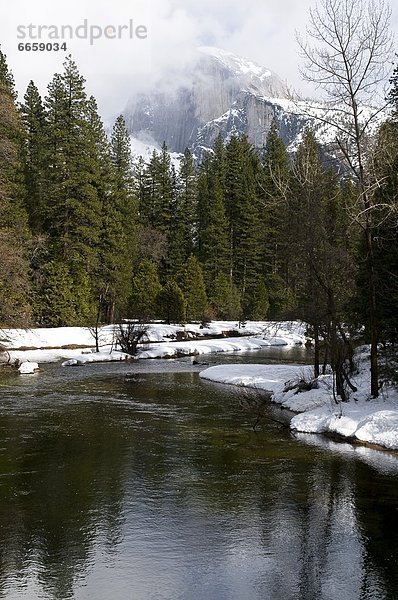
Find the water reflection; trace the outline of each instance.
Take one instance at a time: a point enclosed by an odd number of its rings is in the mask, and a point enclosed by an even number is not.
[[[0,597],[7,599],[102,600],[151,599],[212,600],[277,599],[373,599],[398,597],[397,457],[389,454],[378,470],[380,453],[312,437],[293,436],[270,416],[254,434],[229,389],[201,382],[190,366],[169,363],[160,374],[153,364],[147,366],[103,365],[81,370],[62,370],[55,366],[40,378],[3,387],[0,417]]]

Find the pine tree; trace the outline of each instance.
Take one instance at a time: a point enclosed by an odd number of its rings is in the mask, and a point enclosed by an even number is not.
[[[29,265],[27,254],[30,239],[30,235],[24,203],[26,193],[23,180],[22,148],[23,140],[23,130],[21,120],[16,105],[16,96],[13,77],[8,68],[5,55],[0,51],[0,251],[2,259],[0,273],[0,323],[13,326],[20,324],[26,324],[30,319],[31,309],[28,296],[30,287],[29,276]]]
[[[222,319],[231,320],[240,319],[242,315],[242,309],[239,289],[232,283],[230,277],[224,273],[220,272],[215,279],[211,300],[216,310],[218,317]]]
[[[46,116],[42,100],[39,92],[33,81],[30,81],[24,97],[24,102],[21,106],[21,112],[25,133],[24,155],[25,175],[25,182],[27,190],[26,199],[30,225],[33,233],[38,234],[43,233],[44,210],[47,192],[46,185],[46,173],[48,157],[46,149],[47,145]]]
[[[203,267],[208,293],[211,294],[214,288],[214,280],[220,272],[229,273],[230,267],[230,252],[228,235],[229,225],[225,210],[223,185],[218,170],[218,163],[207,153],[199,169],[198,182],[198,252],[200,261]]]
[[[181,289],[173,279],[169,279],[163,287],[158,296],[158,305],[160,314],[167,324],[175,323],[180,324],[184,324],[186,321],[186,300]]]
[[[62,261],[67,265],[72,279],[75,294],[81,281],[80,273],[84,270],[88,274],[90,285],[86,286],[87,296],[84,300],[80,316],[78,306],[76,320],[83,321],[87,313],[86,307],[91,305],[93,314],[96,314],[95,283],[99,265],[99,246],[102,227],[102,207],[98,191],[100,186],[101,170],[97,147],[93,140],[90,118],[91,113],[84,85],[84,79],[79,73],[75,64],[69,56],[64,65],[64,73],[55,75],[49,86],[46,100],[49,162],[47,177],[47,191],[48,201],[45,208],[45,227],[50,236],[51,254],[56,264]]]
[[[159,279],[156,265],[148,259],[144,259],[141,263],[136,273],[133,278],[132,285],[132,295],[130,299],[130,308],[131,316],[137,318],[141,321],[146,321],[154,319],[158,316],[158,297],[162,289]]]
[[[347,348],[343,342],[343,325],[346,315],[345,308],[353,294],[354,271],[352,259],[346,239],[348,235],[346,221],[343,217],[342,194],[336,175],[323,167],[319,150],[313,132],[307,131],[297,152],[293,168],[294,179],[291,184],[290,213],[295,216],[291,221],[291,235],[289,239],[292,268],[292,284],[298,304],[298,313],[312,328],[315,341],[315,374],[319,375],[319,340],[321,332],[326,343],[330,362],[336,378],[337,395],[346,400],[344,368]]]
[[[396,343],[398,336],[398,286],[397,282],[398,262],[397,210],[398,186],[398,77],[396,69],[395,76],[391,81],[393,85],[390,96],[393,100],[391,118],[383,124],[378,133],[377,143],[374,150],[374,175],[379,184],[375,193],[375,201],[378,208],[374,210],[374,259],[376,286],[376,299],[379,340],[385,344]],[[367,300],[367,279],[363,261],[361,257],[365,250],[362,242],[359,249],[359,259],[360,269],[358,283],[358,289],[361,323],[366,325],[366,333],[369,334],[369,326]]]
[[[187,148],[181,161],[177,182],[176,198],[171,223],[168,259],[170,273],[176,275],[181,271],[187,260],[197,246],[197,185],[196,170],[192,153]]]
[[[233,280],[240,290],[242,297],[245,316],[250,316],[250,298],[255,288],[257,279],[261,266],[260,246],[261,242],[261,228],[258,180],[261,173],[261,164],[258,156],[246,137],[238,138],[233,135],[226,147],[226,182],[225,203],[231,226],[230,233],[230,241],[232,253],[232,269]]]
[[[59,262],[51,261],[46,264],[44,268],[44,273],[41,291],[41,305],[45,307],[45,314],[42,315],[41,323],[48,326],[53,327],[70,326],[78,324],[76,321],[76,301],[75,286],[67,265],[59,260]]]
[[[166,144],[163,144],[162,149],[160,153],[154,151],[147,167],[143,174],[143,183],[144,189],[141,197],[140,214],[142,222],[147,225],[150,225],[169,235],[175,200],[175,176]]]
[[[131,292],[131,283],[137,233],[137,204],[134,186],[130,141],[124,118],[120,115],[116,120],[112,132],[110,150],[111,165],[109,183],[109,191],[104,197],[103,205],[104,223],[102,238],[102,244],[104,261],[103,265],[106,269],[105,279],[106,283],[107,321],[113,322],[116,308],[118,312],[127,307],[127,302]]]
[[[248,311],[252,320],[257,320],[261,321],[266,319],[268,315],[270,303],[269,302],[269,295],[267,287],[263,279],[259,279],[253,290],[253,292],[249,300]]]
[[[124,216],[127,221],[126,228],[127,233],[130,227],[133,232],[136,220],[137,205],[134,184],[130,138],[124,118],[121,114],[116,120],[112,132],[111,140],[112,154],[112,159],[116,173],[117,190],[119,195],[117,199],[119,206],[119,210],[124,211]]]
[[[188,321],[195,321],[202,320],[208,308],[208,302],[202,268],[197,258],[192,255],[187,261],[182,278],[181,286],[186,302],[186,317]]]
[[[288,244],[289,230],[288,199],[290,175],[290,168],[288,155],[284,144],[279,136],[276,124],[273,122],[267,138],[263,161],[264,167],[260,183],[260,195],[262,230],[262,238],[261,243],[263,272],[269,292],[270,310],[273,318],[279,318],[286,315],[292,307],[291,302],[292,295],[289,289],[289,251]]]

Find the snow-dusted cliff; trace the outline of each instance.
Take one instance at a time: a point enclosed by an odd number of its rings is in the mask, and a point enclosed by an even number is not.
[[[268,69],[249,60],[217,48],[203,47],[198,49],[197,59],[187,70],[170,73],[146,94],[133,95],[125,111],[125,118],[136,148],[141,146],[140,141],[158,148],[165,141],[170,152],[181,153],[187,147],[191,148],[199,159],[205,150],[212,147],[218,135],[227,140],[233,134],[246,134],[255,146],[260,148],[264,145],[273,120],[277,124],[281,138],[293,153],[301,139],[304,128],[310,124],[315,130],[318,141],[325,146],[332,144],[337,132],[324,123],[330,107],[319,102],[294,99],[287,84],[276,74]]]

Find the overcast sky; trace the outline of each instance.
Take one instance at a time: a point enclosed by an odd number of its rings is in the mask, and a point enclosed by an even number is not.
[[[22,96],[30,79],[34,79],[44,96],[48,84],[54,73],[61,71],[65,52],[27,52],[18,50],[18,43],[36,41],[28,38],[28,25],[33,24],[32,34],[37,38],[39,25],[58,27],[70,25],[74,30],[86,20],[88,25],[102,28],[110,26],[108,39],[103,37],[90,44],[89,39],[70,39],[66,34],[64,41],[87,81],[87,90],[97,98],[101,114],[107,122],[122,111],[135,90],[149,86],[160,76],[188,63],[194,55],[196,46],[213,45],[249,58],[276,72],[294,89],[308,95],[311,91],[301,82],[298,70],[299,59],[295,31],[304,32],[309,8],[315,3],[311,0],[207,0],[69,0],[63,3],[52,0],[1,0],[0,27],[0,43],[15,77],[18,91]],[[398,8],[393,12],[392,31],[398,31]],[[130,28],[121,30],[122,39],[111,39],[124,24]],[[47,42],[50,30],[42,29],[42,41]],[[133,38],[130,38],[131,19]],[[147,38],[144,31],[143,27],[147,27]],[[53,36],[57,30],[51,29]],[[18,35],[26,34],[24,39]]]

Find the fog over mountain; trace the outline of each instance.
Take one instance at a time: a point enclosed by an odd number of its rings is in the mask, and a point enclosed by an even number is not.
[[[251,142],[258,148],[264,146],[271,124],[275,120],[281,137],[290,151],[294,151],[300,141],[304,128],[310,124],[315,130],[318,141],[323,145],[328,145],[334,140],[335,132],[318,118],[326,116],[330,107],[318,101],[302,100],[294,98],[287,82],[265,67],[229,52],[213,47],[200,47],[196,59],[188,68],[175,70],[159,80],[151,91],[134,95],[130,100],[124,113],[132,139],[133,150],[140,153],[145,146],[159,148],[165,141],[170,152],[181,153],[189,146],[199,159],[204,151],[212,147],[219,134],[227,141],[232,134],[247,134]]]

